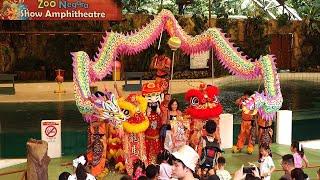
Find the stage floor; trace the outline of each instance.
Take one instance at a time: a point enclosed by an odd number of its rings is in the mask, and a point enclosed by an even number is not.
[[[237,170],[242,164],[247,165],[247,161],[248,162],[256,163],[258,158],[257,146],[253,155],[249,155],[245,153],[245,148],[243,153],[235,154],[231,153],[231,149],[226,149],[225,155],[223,155],[226,159],[226,169],[231,173]],[[53,180],[57,179],[60,173],[64,171],[72,172],[73,168],[70,166],[61,166],[66,163],[71,162],[74,157],[69,156],[65,156],[61,158],[52,159],[49,165],[49,180]],[[281,170],[281,166],[280,164],[281,160],[281,156],[285,154],[290,153],[290,147],[283,145],[273,144],[272,149],[273,159],[277,170]],[[2,169],[0,169],[0,180],[12,180],[21,179],[22,175],[22,172],[17,173],[8,175],[1,175],[1,174],[12,171],[20,170],[26,168],[26,162],[21,164]],[[319,163],[320,157],[319,150],[306,149],[306,154],[310,162],[310,166],[316,166],[320,165]],[[310,168],[304,170],[309,175],[310,179],[316,179],[316,172],[319,167]],[[113,180],[120,179],[121,174],[113,173],[109,173],[109,175],[104,179],[109,180]],[[272,179],[278,179],[285,172],[281,171],[277,171],[272,174]]]

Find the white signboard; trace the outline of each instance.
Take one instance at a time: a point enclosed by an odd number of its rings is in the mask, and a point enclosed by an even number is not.
[[[50,158],[54,158],[61,157],[61,120],[42,120],[41,123],[41,139],[48,142],[48,155]]]
[[[204,51],[206,52],[203,52],[199,54],[191,54],[190,57],[190,69],[199,69],[210,68],[207,65],[208,61],[210,57],[210,52],[208,51]]]
[[[292,111],[288,110],[279,110],[277,113],[277,118],[276,137],[276,141],[278,144],[287,145],[291,145],[292,135]]]
[[[219,125],[220,127],[221,146],[221,148],[225,149],[226,148],[232,148],[233,144],[233,115],[231,114],[221,114],[220,117]]]

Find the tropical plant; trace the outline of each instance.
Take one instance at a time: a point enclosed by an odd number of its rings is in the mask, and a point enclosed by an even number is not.
[[[122,3],[123,7],[123,11],[126,13],[138,13],[142,12],[147,13],[156,13],[159,5],[160,4],[156,2],[158,1],[150,0],[123,0]]]
[[[320,1],[318,0],[288,0],[287,3],[289,5],[295,9],[296,9],[299,14],[304,18],[307,18],[316,20],[320,20]]]
[[[299,14],[303,19],[303,33],[305,36],[304,41],[302,47],[310,47],[311,51],[306,54],[304,54],[301,62],[300,66],[304,68],[309,68],[313,66],[316,66],[320,64],[319,55],[320,57],[320,5],[320,1],[318,0],[288,0],[287,3],[292,7],[296,9]]]
[[[278,27],[282,27],[290,24],[290,16],[286,14],[282,14],[277,17],[277,21]]]
[[[263,17],[259,16],[257,17],[249,17],[246,22],[245,40],[245,44],[241,47],[240,45],[242,51],[249,57],[254,59],[258,59],[261,56],[266,55],[269,51],[269,46],[271,42],[271,38],[267,35],[265,33],[265,27],[266,21]]]

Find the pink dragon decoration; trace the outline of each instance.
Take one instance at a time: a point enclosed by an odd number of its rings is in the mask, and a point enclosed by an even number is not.
[[[177,36],[181,41],[181,45],[180,49],[187,54],[194,54],[209,50],[213,48],[221,64],[232,74],[248,80],[262,76],[264,80],[265,91],[261,93],[257,92],[253,96],[250,101],[246,102],[245,106],[250,109],[251,107],[258,109],[259,113],[264,119],[269,120],[275,116],[275,112],[280,109],[283,101],[280,86],[278,74],[277,74],[273,56],[267,55],[255,60],[248,59],[239,52],[237,50],[221,30],[217,28],[211,28],[199,35],[193,37],[186,34],[178,23],[173,14],[168,10],[162,10],[151,22],[137,31],[125,34],[113,32],[107,32],[100,45],[98,52],[91,61],[86,52],[81,51],[72,53],[74,70],[74,85],[76,101],[80,112],[85,115],[90,115],[94,112],[93,104],[88,99],[90,92],[89,86],[91,82],[100,80],[112,71],[111,64],[121,55],[133,55],[139,53],[152,45],[159,37],[162,31],[166,30],[171,37]]]

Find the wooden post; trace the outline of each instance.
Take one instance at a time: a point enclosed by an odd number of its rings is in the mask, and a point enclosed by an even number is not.
[[[214,70],[213,55],[213,47],[211,47],[211,50],[209,52],[209,57],[211,57],[212,72],[212,86],[214,83],[214,74],[215,68]],[[209,7],[208,5],[209,11],[209,22],[208,24],[210,29],[211,27],[211,0],[209,0]]]
[[[173,73],[174,64],[175,58],[175,50],[173,50],[172,61],[171,72],[171,76],[169,84],[169,91],[171,95],[172,93],[172,87]]]
[[[48,148],[48,144],[46,141],[40,140],[30,139],[27,143],[27,180],[48,180],[48,166],[50,161],[50,157],[47,154]]]

